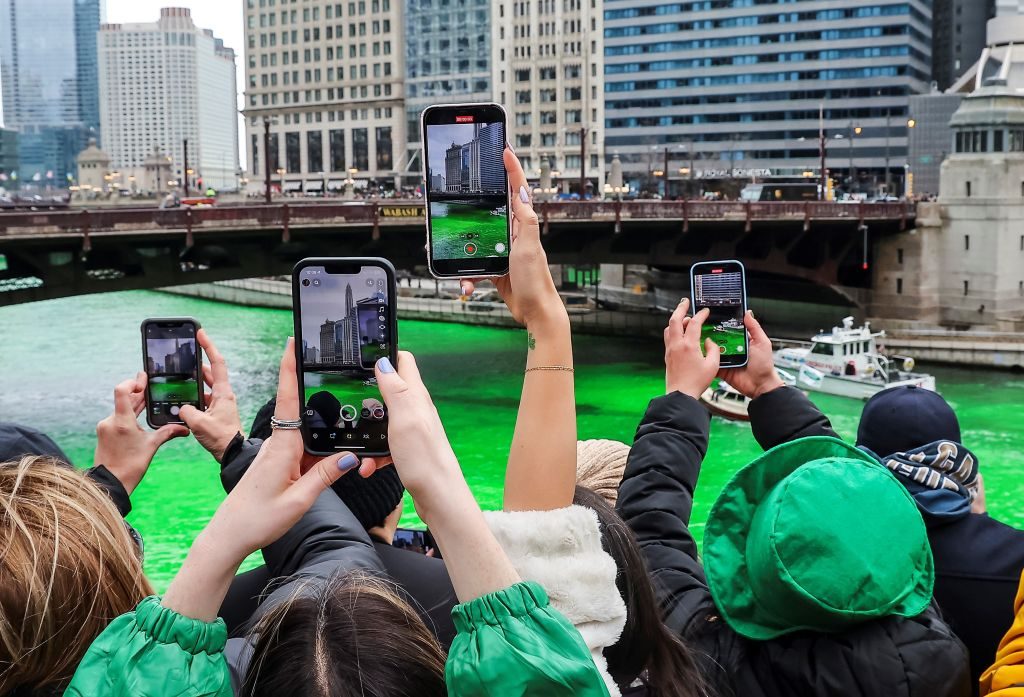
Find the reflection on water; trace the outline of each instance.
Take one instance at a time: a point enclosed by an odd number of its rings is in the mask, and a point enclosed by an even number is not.
[[[226,357],[246,429],[257,409],[275,394],[279,359],[293,327],[290,312],[242,307],[142,291],[56,300],[0,309],[0,324],[6,333],[0,365],[0,419],[30,424],[52,435],[78,466],[91,465],[96,422],[111,410],[113,385],[142,368],[138,329],[143,318],[157,316],[194,316],[201,322]],[[527,339],[523,331],[405,321],[400,330],[402,348],[414,352],[471,487],[484,507],[499,508],[505,465],[521,389]],[[1017,504],[1024,492],[1024,379],[999,372],[928,367],[961,418],[964,442],[979,457],[990,512],[1004,521],[1024,527],[1024,513]],[[223,498],[216,462],[191,439],[178,439],[163,448],[133,498],[132,522],[146,536],[146,568],[159,589],[164,587],[178,567],[193,538]],[[579,437],[630,440],[649,399],[664,391],[661,341],[578,336],[575,341]],[[698,535],[714,497],[733,473],[760,452],[746,425],[713,419],[710,446],[696,496],[693,526]],[[862,403],[836,397],[813,395],[841,436],[854,438]],[[417,525],[412,506],[407,504],[403,525]],[[85,370],[82,356],[93,356]]]

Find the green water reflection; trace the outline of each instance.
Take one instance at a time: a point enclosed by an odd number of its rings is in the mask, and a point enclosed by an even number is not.
[[[289,312],[239,307],[164,294],[140,291],[72,298],[1,308],[0,419],[30,424],[51,434],[77,465],[91,465],[95,423],[110,411],[112,386],[141,367],[139,325],[145,317],[191,315],[200,320],[226,356],[246,427],[259,406],[274,393],[278,360],[293,323]],[[525,335],[521,331],[406,321],[400,324],[400,345],[414,352],[470,484],[483,507],[499,507],[505,459],[511,438],[524,364]],[[995,516],[1024,528],[1024,512],[1018,503],[1024,491],[1024,377],[993,371],[934,368],[942,392],[960,412],[965,442],[978,455],[985,478],[989,509]],[[163,588],[176,571],[190,543],[222,498],[216,463],[192,440],[177,440],[164,447],[133,499],[132,522],[146,538],[146,569],[158,588]],[[648,400],[663,391],[662,348],[657,340],[580,336],[575,339],[580,438],[614,438],[629,442]],[[734,471],[760,452],[747,426],[714,419],[710,450],[697,492],[693,526],[698,535],[714,497]],[[862,404],[849,400],[816,395],[815,400],[845,438],[854,436]],[[403,523],[419,524],[408,503]]]

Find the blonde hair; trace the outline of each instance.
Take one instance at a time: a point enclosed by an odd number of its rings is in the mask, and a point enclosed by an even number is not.
[[[121,516],[106,494],[82,473],[48,457],[31,456],[0,464],[0,611],[0,695],[21,687],[29,690],[64,689],[90,644],[114,618],[134,608],[141,599],[153,593]]]
[[[613,508],[616,504],[617,497],[630,447],[624,443],[614,440],[593,439],[577,441],[577,484],[586,488],[602,496]]]

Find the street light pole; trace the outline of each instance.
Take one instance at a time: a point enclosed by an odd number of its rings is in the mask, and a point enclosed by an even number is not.
[[[885,190],[886,196],[890,196],[891,186],[890,159],[890,137],[891,115],[891,110],[887,108],[886,117],[886,135],[885,158]]]
[[[664,198],[667,200],[669,197],[669,149],[667,146],[664,150],[664,177],[665,189]]]
[[[271,180],[270,137],[270,126],[271,124],[269,116],[264,116],[263,121],[264,131],[263,136],[265,183],[264,199],[266,204],[271,204]]]
[[[826,145],[822,101],[819,105],[819,133],[820,149],[821,171],[821,180],[819,196],[819,200],[825,200],[827,188],[826,151]]]
[[[190,184],[188,156],[188,140],[186,137],[183,141],[184,186],[184,196],[188,198]]]
[[[586,184],[586,144],[587,128],[581,125],[580,132],[580,201],[585,200]]]

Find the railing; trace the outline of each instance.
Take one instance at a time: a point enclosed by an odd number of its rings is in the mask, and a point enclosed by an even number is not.
[[[154,208],[111,208],[0,212],[0,236],[24,232],[47,234],[87,234],[99,231],[117,231],[134,232],[195,229],[289,227],[312,225],[372,225],[376,228],[393,224],[406,225],[422,219],[424,208],[422,201],[387,200],[370,202],[279,203],[166,209]],[[546,222],[569,221],[690,220],[756,221],[771,220],[900,220],[901,224],[915,216],[916,208],[910,203],[653,201],[636,201],[536,202],[537,214]]]

